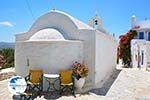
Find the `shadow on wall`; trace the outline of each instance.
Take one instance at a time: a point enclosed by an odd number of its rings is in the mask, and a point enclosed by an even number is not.
[[[119,70],[115,69],[115,70],[105,83],[103,85],[101,88],[98,88],[89,90],[89,92],[90,92],[94,93],[98,95],[102,95],[105,96],[112,85],[118,76],[121,70]]]

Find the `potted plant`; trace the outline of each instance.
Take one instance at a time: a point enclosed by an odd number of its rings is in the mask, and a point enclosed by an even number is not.
[[[75,87],[80,90],[80,88],[81,90],[84,85],[85,81],[85,77],[87,77],[89,71],[87,66],[83,63],[76,62],[72,65],[73,69],[73,74],[75,78]]]

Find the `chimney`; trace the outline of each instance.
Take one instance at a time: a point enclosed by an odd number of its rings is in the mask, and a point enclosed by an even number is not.
[[[133,28],[136,23],[137,19],[136,21],[136,16],[134,14],[131,19],[131,27]]]

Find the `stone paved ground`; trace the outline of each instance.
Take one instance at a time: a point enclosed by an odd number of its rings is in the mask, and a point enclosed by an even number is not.
[[[12,95],[8,90],[8,85],[7,87],[8,83],[7,85],[8,80],[3,80],[5,81],[1,81],[0,84],[0,100],[11,100],[12,99]]]
[[[109,81],[104,84],[104,87],[101,88],[94,91],[95,93],[95,94],[90,92],[89,94],[85,94],[79,95],[78,93],[76,98],[75,98],[72,96],[66,96],[58,97],[57,100],[150,100],[150,72],[142,70],[137,69],[125,68],[126,69],[122,69],[114,83],[113,82],[113,81],[116,77],[117,76],[114,76],[118,74],[118,72],[114,75],[112,75],[112,77]],[[12,94],[8,91],[7,84],[8,80],[3,80],[5,81],[0,81],[0,100],[12,100]],[[42,98],[38,97],[34,100],[44,100],[46,99],[51,100],[55,100],[53,99],[48,98],[45,96],[40,97]],[[106,93],[107,92],[106,96],[102,96],[99,94],[103,93]],[[109,90],[110,85],[111,87],[110,89]],[[111,85],[113,83],[112,87]],[[103,90],[104,88],[104,92]]]
[[[8,80],[5,80],[13,76],[14,74],[14,68],[6,68],[8,69],[4,69],[0,70],[0,100],[11,100],[12,99],[12,95],[8,90],[8,85],[7,87],[8,83],[7,85]]]
[[[66,96],[58,97],[57,100],[113,100],[110,98],[106,97],[94,94],[95,93],[91,93],[87,94],[83,94],[81,95],[77,94],[75,99],[73,96]],[[0,100],[13,100],[13,96],[8,90],[7,84],[8,82],[8,80],[3,80],[5,81],[0,81]],[[56,100],[54,99],[53,99],[50,97],[45,98],[43,95],[42,97],[38,97],[34,99],[37,100],[47,100],[45,99],[52,100]],[[14,96],[14,100],[19,100],[19,98],[17,95],[15,98]]]
[[[101,88],[93,89],[88,92],[90,92],[94,93],[98,95],[103,95],[104,97],[109,90],[112,85],[116,79],[118,75],[120,72],[120,70],[115,70],[109,78],[103,85]]]
[[[36,100],[40,100],[49,99],[47,100],[51,99],[49,100],[53,99],[54,96],[55,100],[57,98],[59,100],[75,100],[73,99],[78,100],[111,100],[113,99],[104,96],[107,92],[114,81],[118,75],[120,71],[116,70],[108,80],[108,81],[105,82],[102,88],[94,89],[88,92],[88,94],[83,94],[81,95],[77,94],[75,99],[73,96],[65,96],[59,97],[58,95],[48,96],[37,97]],[[0,100],[12,100],[12,97],[13,95],[8,91],[7,84],[8,80],[3,80],[5,81],[0,81]],[[1,70],[0,75],[3,74],[8,73],[7,69],[6,71],[2,71]],[[19,100],[19,97],[18,96],[14,96],[13,98],[15,99],[13,100]],[[15,70],[11,70],[12,73]]]
[[[112,98],[116,99],[117,100],[150,100],[150,72],[144,70],[134,69],[122,69],[122,70],[118,77],[111,87],[106,96]]]
[[[96,95],[96,94],[91,93],[89,94],[80,95],[78,94],[77,93],[76,97],[75,99],[73,96],[63,96],[57,99],[58,100],[113,100],[113,99],[103,96]],[[34,100],[45,100],[44,97],[39,98],[39,97]],[[49,99],[47,100],[51,100],[53,99]]]

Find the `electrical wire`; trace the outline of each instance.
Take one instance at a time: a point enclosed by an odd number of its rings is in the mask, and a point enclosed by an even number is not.
[[[32,10],[28,0],[26,0],[26,2],[29,12],[30,12],[33,19],[34,21],[35,18]]]

